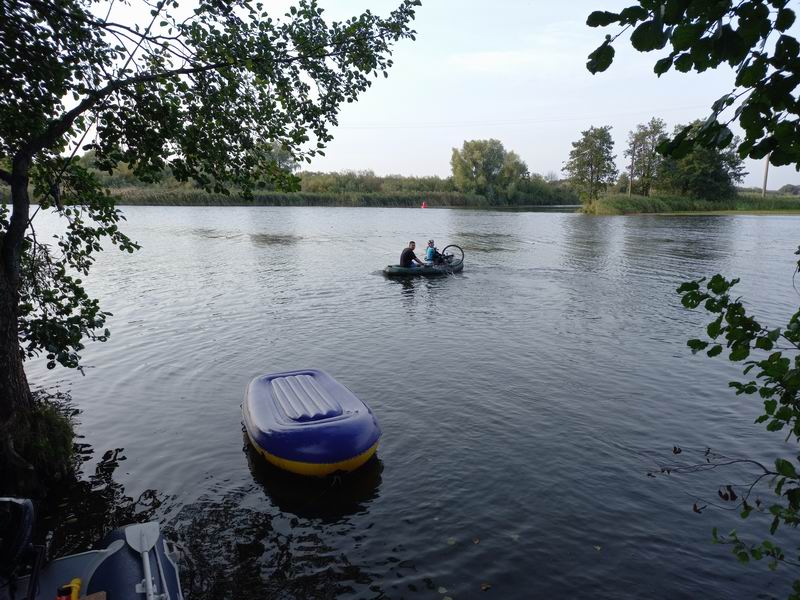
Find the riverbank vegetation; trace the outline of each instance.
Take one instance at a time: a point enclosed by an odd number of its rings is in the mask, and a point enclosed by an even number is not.
[[[708,211],[719,210],[786,210],[785,203],[759,203],[755,201],[738,201],[736,185],[745,177],[742,160],[734,148],[719,149],[696,145],[677,156],[662,154],[659,150],[668,140],[665,121],[654,116],[648,123],[640,124],[628,134],[628,143],[624,153],[629,162],[628,172],[617,176],[611,127],[593,127],[582,132],[581,138],[575,143],[565,167],[571,185],[580,191],[584,204],[584,212],[595,214],[626,214],[640,212]],[[701,128],[703,124],[698,121],[689,126],[690,131]],[[687,128],[678,125],[673,134],[678,135]],[[621,195],[627,192],[627,200]]]
[[[624,154],[629,169],[618,173],[611,127],[589,127],[574,144],[563,169],[568,178],[561,180],[554,174],[542,175],[530,172],[525,162],[496,139],[469,140],[452,150],[450,177],[429,176],[377,175],[372,170],[329,172],[299,171],[299,164],[279,143],[261,147],[260,154],[281,171],[284,182],[265,176],[245,196],[235,189],[213,192],[193,182],[179,181],[169,167],[162,169],[156,180],[143,181],[137,174],[136,164],[119,163],[108,171],[101,170],[92,150],[75,161],[99,180],[119,205],[418,207],[424,203],[429,207],[493,208],[580,205],[586,213],[607,215],[646,212],[793,211],[797,205],[790,200],[796,186],[784,186],[786,199],[778,199],[772,191],[764,202],[749,190],[739,191],[737,185],[745,175],[742,162],[733,148],[719,149],[694,145],[679,157],[663,155],[658,149],[669,139],[665,122],[657,116],[629,131]],[[675,136],[685,129],[680,125],[674,129]],[[702,127],[697,121],[691,127]]]
[[[757,212],[800,213],[800,198],[794,197],[772,195],[763,199],[759,196],[739,194],[730,199],[715,201],[679,196],[654,195],[650,196],[630,195],[619,193],[610,193],[584,205],[583,212],[596,215],[619,215],[649,213],[684,213]]]
[[[427,176],[377,175],[372,170],[329,172],[296,171],[298,165],[285,157],[285,152],[279,148],[271,150],[271,155],[296,183],[296,189],[288,191],[278,190],[274,182],[266,181],[245,195],[236,192],[224,193],[209,191],[191,183],[178,181],[169,169],[163,170],[157,182],[144,182],[136,176],[135,167],[119,163],[109,173],[100,170],[91,151],[76,161],[95,176],[110,192],[118,205],[239,206],[353,206],[418,207],[424,202],[430,207],[495,207],[577,205],[581,201],[573,189],[554,178],[547,179],[535,173],[529,173],[526,165],[512,152],[507,153],[498,140],[476,140],[465,143],[472,166],[455,167],[452,177]],[[491,162],[492,158],[498,158],[497,165]]]
[[[254,192],[250,195],[209,193],[195,188],[176,188],[136,187],[113,189],[112,193],[118,205],[218,206],[328,206],[351,207],[419,207],[424,200],[429,206],[454,207],[480,207],[487,206],[486,199],[482,196],[452,192],[361,192],[357,191],[333,193],[289,192],[268,191]]]

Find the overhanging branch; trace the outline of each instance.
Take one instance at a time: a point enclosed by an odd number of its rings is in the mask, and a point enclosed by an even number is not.
[[[10,173],[2,169],[0,169],[0,180],[9,185],[11,185],[11,181],[12,181]]]

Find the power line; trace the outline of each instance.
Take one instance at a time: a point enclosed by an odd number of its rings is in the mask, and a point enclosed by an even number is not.
[[[649,114],[698,109],[709,109],[709,105],[695,105],[693,106],[675,107],[660,109],[650,109],[611,114],[603,116],[592,115],[586,116],[570,116],[541,119],[524,119],[480,121],[445,122],[418,122],[383,124],[339,125],[337,129],[354,129],[358,130],[379,129],[439,128],[451,128],[477,126],[513,126],[545,124],[563,122],[592,120],[596,121],[614,118],[644,114]]]

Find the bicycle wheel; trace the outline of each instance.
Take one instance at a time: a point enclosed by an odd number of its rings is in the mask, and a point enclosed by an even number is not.
[[[462,263],[464,259],[464,253],[462,248],[456,245],[447,245],[442,252],[443,258],[446,264],[452,267],[456,266]]]

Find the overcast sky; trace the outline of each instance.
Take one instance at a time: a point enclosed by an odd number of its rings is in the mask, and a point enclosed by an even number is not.
[[[586,27],[586,16],[595,9],[618,10],[632,3],[628,0],[424,0],[413,26],[418,33],[416,41],[405,40],[396,46],[389,79],[379,78],[357,103],[344,106],[327,153],[305,168],[322,171],[371,169],[378,174],[449,176],[451,151],[466,140],[495,138],[520,155],[533,173],[560,172],[573,142],[590,126],[611,125],[619,167],[625,168],[623,154],[629,130],[655,116],[665,119],[671,132],[673,126],[708,116],[712,102],[730,90],[735,76],[728,67],[698,75],[670,72],[659,78],[652,73],[654,62],[666,53],[638,53],[622,37],[616,42],[617,59],[607,72],[593,76],[585,69],[586,57],[613,29]],[[400,0],[318,0],[329,19],[344,19],[368,9],[386,16]],[[135,1],[130,6],[114,3],[114,17],[147,24],[150,11]],[[788,183],[800,184],[800,176],[793,167],[770,168],[770,190]],[[762,186],[763,161],[746,161],[745,186]],[[277,19],[283,17],[292,0],[261,0]],[[189,11],[194,2],[184,1],[179,12]]]
[[[597,9],[616,10],[632,3],[618,0],[565,0],[560,2],[512,0],[423,0],[414,25],[418,40],[399,43],[394,54],[395,64],[388,79],[380,78],[358,103],[345,106],[326,157],[315,160],[309,167],[316,170],[371,169],[380,174],[449,175],[451,150],[469,139],[497,138],[509,149],[517,152],[534,173],[560,172],[573,142],[590,126],[612,125],[618,164],[623,167],[623,151],[629,129],[655,115],[664,119],[669,127],[708,115],[711,103],[729,90],[734,78],[731,70],[726,68],[700,75],[671,72],[659,78],[651,72],[658,53],[641,54],[620,38],[616,44],[617,58],[608,72],[592,76],[585,68],[586,57],[602,40],[607,30],[586,27],[587,14]],[[396,4],[389,0],[322,0],[327,15],[338,18],[368,9],[385,14]],[[800,176],[793,167],[771,168],[769,186],[772,190],[788,183],[800,184]],[[763,162],[747,161],[746,186],[761,186]]]

